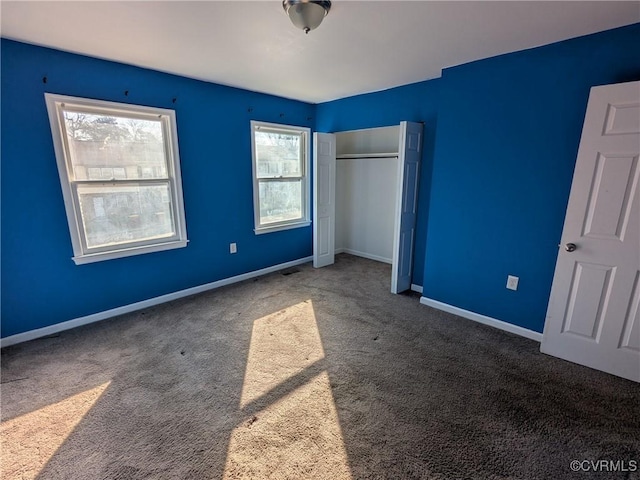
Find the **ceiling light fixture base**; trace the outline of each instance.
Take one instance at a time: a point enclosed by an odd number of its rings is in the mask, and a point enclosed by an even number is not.
[[[285,11],[294,25],[302,30],[307,34],[312,30],[318,27],[331,8],[331,1],[297,0],[283,0],[282,4]]]

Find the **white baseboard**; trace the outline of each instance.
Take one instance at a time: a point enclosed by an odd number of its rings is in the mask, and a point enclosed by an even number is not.
[[[335,250],[335,254],[345,253],[365,258],[383,263],[392,264],[392,259],[387,258],[351,249],[345,248],[340,248]]]
[[[423,286],[418,285],[414,284],[411,284],[411,290],[415,292],[422,293],[423,293]]]
[[[537,332],[515,325],[473,312],[466,310],[422,296],[419,303],[444,311],[484,324],[540,342],[542,341],[542,333]]]
[[[24,342],[57,333],[80,326],[92,323],[178,299],[242,281],[313,261],[313,256],[307,257],[235,276],[168,294],[93,314],[37,329],[17,334],[0,339],[0,348]]]

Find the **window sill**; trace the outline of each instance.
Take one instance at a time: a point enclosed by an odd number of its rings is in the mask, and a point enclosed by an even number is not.
[[[76,265],[79,265],[120,258],[149,253],[163,251],[172,249],[183,248],[187,246],[188,240],[179,240],[160,244],[137,247],[90,254],[75,256],[72,258]]]
[[[298,222],[290,224],[283,224],[264,227],[256,228],[255,227],[254,231],[256,235],[281,231],[298,228],[310,226],[312,222],[308,221],[301,221],[303,222]]]

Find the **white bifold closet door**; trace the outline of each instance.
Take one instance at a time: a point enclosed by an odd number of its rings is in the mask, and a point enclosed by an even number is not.
[[[397,189],[393,255],[391,285],[391,293],[398,293],[409,290],[411,286],[415,232],[417,220],[417,209],[419,178],[419,171],[422,147],[423,124],[408,122],[402,122],[400,126],[400,138],[399,159],[397,177]]]
[[[313,164],[314,189],[313,198],[313,263],[316,268],[323,267],[334,263],[335,249],[335,207],[336,137],[332,134],[314,133]]]

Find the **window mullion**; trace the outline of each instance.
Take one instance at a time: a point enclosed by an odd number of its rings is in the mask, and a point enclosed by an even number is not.
[[[162,185],[171,184],[171,180],[168,178],[157,178],[152,179],[122,179],[106,180],[102,181],[98,180],[73,180],[69,182],[73,185],[100,186],[106,187],[108,186],[129,185],[155,185],[153,184]]]

